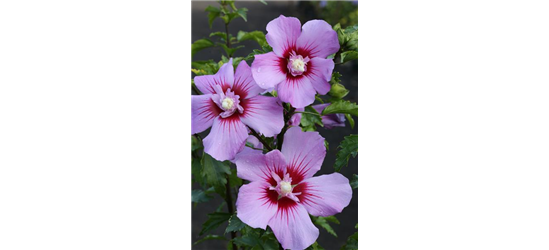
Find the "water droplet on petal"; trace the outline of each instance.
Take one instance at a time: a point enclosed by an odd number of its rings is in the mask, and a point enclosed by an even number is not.
[[[258,74],[261,70],[260,66],[258,69],[257,67],[257,69]]]

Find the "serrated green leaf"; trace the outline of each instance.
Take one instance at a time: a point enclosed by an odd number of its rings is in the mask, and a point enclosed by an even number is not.
[[[339,221],[333,216],[326,217],[322,217],[318,216],[320,217],[313,217],[313,223],[320,227],[324,228],[326,231],[336,237],[337,237],[337,235],[335,231],[333,229],[328,222],[339,224]]]
[[[223,223],[227,221],[228,221],[232,214],[228,213],[215,212],[215,213],[208,214],[208,220],[203,224],[202,229],[199,235],[203,235],[203,234],[212,230],[216,228]]]
[[[308,128],[313,127],[316,125],[323,127],[322,119],[320,114],[313,108],[310,106],[308,106],[303,110],[308,113],[301,113],[302,117],[300,123],[303,128]]]
[[[211,240],[226,240],[228,239],[223,236],[215,235],[208,235],[203,238],[193,243],[193,245],[196,245],[204,241]]]
[[[218,161],[213,158],[208,154],[204,152],[202,160],[202,175],[205,179],[206,183],[211,186],[224,198],[225,192],[225,186],[227,182],[227,175],[231,175],[231,171],[228,163]]]
[[[356,116],[358,116],[358,105],[355,103],[350,102],[346,100],[340,100],[333,102],[322,111],[322,115],[333,114],[341,113],[342,114],[350,114]]]
[[[240,246],[250,246],[252,247],[260,244],[260,239],[258,235],[252,234],[247,234],[236,238],[232,241],[236,244]]]
[[[333,72],[331,77],[330,84],[333,85],[339,83],[340,83],[341,79],[340,81],[341,74],[338,72]]]
[[[192,139],[190,140],[192,141],[191,148],[191,152],[195,152],[194,151],[201,148],[202,146],[202,142],[195,136],[191,136]]]
[[[336,156],[336,160],[334,164],[334,168],[336,172],[339,172],[342,167],[347,165],[348,161],[351,156],[355,157],[358,153],[358,135],[351,135],[344,137],[344,140],[340,143],[339,148],[341,149],[337,152]]]
[[[354,189],[358,188],[358,176],[357,174],[353,174],[353,175],[350,182],[351,187]]]
[[[210,40],[205,38],[195,41],[191,46],[192,51],[192,55],[193,57],[195,53],[206,48],[214,46],[214,43]]]
[[[208,12],[208,20],[210,29],[212,28],[212,24],[215,19],[216,18],[221,15],[220,9],[212,6],[209,6],[204,10]]]
[[[229,223],[224,233],[235,232],[239,231],[246,226],[236,215],[237,214],[233,214],[229,220]]]
[[[268,45],[268,44],[266,41],[265,35],[263,32],[259,31],[246,32],[244,31],[239,31],[236,38],[237,38],[237,41],[241,42],[247,40],[253,40],[257,42],[261,47]]]
[[[341,250],[358,250],[358,232],[356,232],[348,238],[346,244],[342,246]]]
[[[190,64],[193,69],[200,70],[204,72],[203,74],[197,74],[195,71],[195,74],[200,75],[212,75],[216,73],[218,71],[219,67],[217,63],[212,60],[209,60],[205,61],[194,61]]]
[[[197,189],[193,190],[192,191],[192,202],[196,203],[205,202],[209,201],[209,200],[214,197],[208,195],[208,193],[203,191],[204,190]]]

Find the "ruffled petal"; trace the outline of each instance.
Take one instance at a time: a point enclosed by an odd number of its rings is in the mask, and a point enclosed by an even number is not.
[[[280,151],[274,150],[264,155],[260,150],[247,149],[236,155],[235,161],[234,161],[237,167],[237,177],[250,181],[255,181],[268,183],[272,178],[272,173],[283,173],[286,168],[286,160]]]
[[[284,81],[277,86],[278,97],[284,102],[290,103],[293,107],[298,108],[303,108],[308,105],[313,103],[315,99],[316,92],[312,85],[310,81],[307,77],[299,77],[295,78],[289,77]]]
[[[303,25],[301,34],[297,40],[297,49],[307,51],[310,57],[316,57],[325,58],[330,55],[336,53],[340,48],[337,34],[330,25],[326,22],[322,20],[312,20],[307,22]]]
[[[223,64],[215,75],[211,75],[195,76],[194,80],[196,87],[204,94],[214,94],[216,93],[215,89],[215,85],[220,85],[224,93],[228,88],[232,88],[234,81],[234,68],[232,64],[232,57],[227,63]]]
[[[317,132],[303,132],[300,127],[290,127],[284,135],[284,139],[281,151],[284,155],[287,161],[288,167],[288,171],[293,180],[293,183],[298,183],[305,179],[312,177],[321,167],[321,166],[326,154],[326,149],[324,143],[324,138]]]
[[[286,68],[285,59],[278,56],[272,52],[264,54],[256,55],[251,67],[253,77],[256,82],[261,88],[266,89],[272,88],[274,87],[286,79]]]
[[[237,215],[239,219],[248,225],[254,228],[259,228],[266,229],[267,224],[277,211],[277,203],[271,201],[268,196],[268,192],[269,184],[265,182],[253,182],[243,185],[239,190],[236,205]]]
[[[208,136],[203,140],[204,146],[204,151],[217,160],[222,161],[233,159],[238,152],[242,150],[245,145],[245,141],[248,136],[248,131],[245,125],[240,120],[238,117],[234,118],[235,117],[225,118],[217,117],[213,122],[212,128]]]
[[[287,57],[290,51],[296,48],[296,43],[301,34],[301,24],[298,18],[292,17],[287,17],[280,15],[279,17],[269,22],[266,27],[267,33],[265,37],[268,43],[273,49],[274,53],[280,57]]]
[[[271,137],[279,133],[284,125],[283,109],[277,98],[265,96],[256,96],[241,102],[245,112],[240,117],[242,122],[267,137]]]
[[[220,110],[215,103],[211,99],[212,94],[208,94],[204,95],[191,95],[191,133],[194,134],[202,132],[211,126],[212,126],[213,120],[220,114]]]
[[[232,88],[236,95],[239,95],[240,100],[247,99],[256,96],[264,91],[254,80],[252,76],[251,69],[246,62],[247,61],[242,60],[239,64],[236,70],[234,77],[234,84]]]
[[[330,91],[331,86],[329,82],[331,78],[334,67],[334,63],[332,59],[323,59],[318,57],[311,59],[308,65],[308,70],[306,76],[310,81],[315,90],[320,94],[324,95]]]
[[[303,206],[292,201],[286,198],[284,198],[279,201],[288,200],[293,203],[287,205],[283,205],[279,202],[278,210],[268,223],[276,237],[284,249],[299,249],[301,250],[306,248],[313,244],[317,239],[319,235],[319,230],[313,224],[306,210]]]
[[[305,180],[294,188],[294,192],[302,192],[298,197],[301,203],[311,215],[318,216],[330,216],[339,213],[347,206],[348,206],[352,197],[352,189],[347,178],[338,173],[332,173],[332,174],[313,177]]]

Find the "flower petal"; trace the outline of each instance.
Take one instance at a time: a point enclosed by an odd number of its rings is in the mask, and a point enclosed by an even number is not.
[[[347,206],[348,206],[352,197],[352,189],[347,178],[339,173],[332,173],[332,174],[313,177],[305,180],[294,188],[294,192],[301,192],[302,194],[298,196],[302,205],[304,206],[311,215],[318,216],[330,216],[339,213]]]
[[[309,57],[316,57],[325,58],[330,55],[336,53],[340,48],[337,34],[330,25],[326,22],[322,20],[312,20],[305,23],[302,28],[302,32],[297,41],[297,48],[300,50],[308,51]]]
[[[280,57],[287,57],[290,51],[291,50],[295,49],[298,38],[301,34],[301,24],[298,18],[292,17],[287,17],[280,15],[279,17],[269,22],[266,27],[267,33],[265,37],[268,43],[273,49],[274,53]],[[336,38],[337,41],[337,35]]]
[[[234,161],[237,167],[237,175],[239,178],[251,181],[255,181],[268,183],[272,178],[272,172],[283,173],[286,168],[286,161],[283,154],[279,150],[274,150],[264,155],[263,155],[261,150],[246,149],[237,155]]]
[[[306,76],[310,81],[315,90],[320,94],[324,95],[330,91],[331,86],[329,82],[331,80],[332,72],[334,68],[334,63],[332,59],[325,59],[316,57],[311,59],[308,65],[308,70]]]
[[[308,105],[313,103],[315,99],[316,92],[312,85],[310,81],[307,77],[296,77],[298,78],[289,77],[284,81],[277,86],[278,96],[283,102],[291,103],[292,106],[296,108],[303,108]]]
[[[195,76],[194,81],[196,86],[202,93],[207,94],[214,94],[216,93],[214,85],[221,85],[224,92],[229,88],[232,88],[234,81],[234,69],[232,63],[232,57],[227,63],[223,64],[215,75],[211,75]]]
[[[285,61],[286,60],[276,55],[273,51],[265,54],[256,55],[251,67],[253,77],[256,82],[261,88],[266,89],[273,88],[281,82],[285,80],[287,75],[285,67],[286,67]]]
[[[239,95],[240,100],[250,98],[256,96],[264,91],[253,79],[250,66],[243,59],[239,64],[236,70],[234,77],[234,84],[232,88],[236,95]]]
[[[277,239],[281,244],[284,249],[304,249],[313,244],[317,239],[319,235],[319,230],[313,224],[305,208],[301,205],[294,202],[293,204],[286,206],[281,206],[281,202],[279,202],[277,213],[271,218],[268,224],[271,228]],[[285,200],[294,201],[284,198],[279,201]]]
[[[215,103],[211,99],[212,94],[208,94],[204,95],[191,95],[191,133],[194,134],[202,132],[211,126],[212,126],[213,120],[220,114],[220,110]]]
[[[248,225],[254,228],[260,228],[265,229],[269,221],[277,211],[278,206],[276,202],[272,202],[267,193],[268,192],[269,184],[265,182],[253,182],[243,185],[239,190],[236,205],[237,215],[239,219]]]
[[[284,125],[283,109],[277,98],[265,96],[256,96],[241,102],[245,112],[240,116],[242,122],[267,137],[271,137],[279,133]]]
[[[212,128],[208,136],[203,140],[204,146],[204,151],[217,160],[222,161],[233,159],[236,154],[243,149],[245,145],[245,141],[248,136],[248,131],[245,125],[242,123],[238,117],[232,116],[228,118],[217,117],[213,122]]]
[[[302,180],[309,178],[315,174],[320,169],[326,153],[326,149],[324,143],[324,138],[317,132],[302,132],[301,127],[290,127],[284,135],[284,139],[281,151],[284,155],[288,164],[288,171],[293,180],[293,183],[298,183]]]

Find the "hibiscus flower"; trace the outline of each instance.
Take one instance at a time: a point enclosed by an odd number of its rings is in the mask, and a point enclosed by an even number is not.
[[[330,89],[329,81],[334,67],[333,59],[326,59],[326,57],[337,52],[340,48],[337,34],[328,23],[322,20],[310,20],[302,26],[298,18],[281,16],[269,22],[266,28],[267,32],[266,39],[274,51],[265,54],[255,55],[255,59],[252,65],[252,74],[259,86],[265,89],[271,89],[275,87],[281,100],[290,104],[296,108],[302,108],[314,102],[316,92],[324,96]]]
[[[338,173],[312,177],[320,168],[326,154],[324,139],[316,132],[302,132],[300,127],[292,127],[286,132],[281,151],[274,150],[264,155],[260,150],[246,150],[236,156],[237,176],[251,182],[242,186],[239,191],[236,203],[237,215],[242,221],[252,227],[266,229],[267,225],[271,228],[284,249],[304,249],[313,244],[319,236],[319,230],[312,223],[309,214],[316,216],[329,216],[341,212],[349,203],[352,197],[352,190],[347,178]]]
[[[279,133],[284,125],[283,109],[277,98],[259,95],[264,90],[257,85],[253,79],[250,68],[245,61],[240,62],[235,73],[232,64],[232,59],[227,63],[221,66],[218,72],[214,75],[196,76],[194,80],[196,86],[204,95],[191,95],[191,133],[194,134],[202,132],[210,127],[213,127],[207,137],[203,140],[204,146],[204,151],[219,161],[230,160],[244,147],[250,128],[270,138]]]

